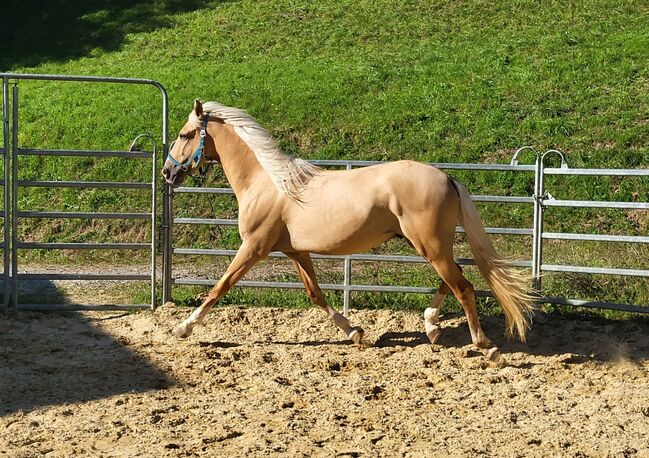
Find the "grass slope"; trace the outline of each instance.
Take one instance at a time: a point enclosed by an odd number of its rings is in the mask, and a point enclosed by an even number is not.
[[[540,2],[440,1],[236,1],[186,2],[151,0],[40,5],[36,15],[3,14],[7,36],[0,57],[1,69],[28,72],[142,77],[159,80],[169,91],[171,131],[176,132],[183,123],[195,97],[245,108],[274,134],[286,151],[306,158],[394,160],[403,158],[441,162],[507,162],[515,148],[524,145],[564,150],[572,167],[648,167],[649,151],[649,4],[631,1]],[[151,88],[20,82],[20,144],[25,147],[124,149],[139,132],[159,132],[159,96]],[[21,179],[145,180],[150,164],[106,160],[22,158]],[[20,193],[20,208],[113,211],[126,205],[134,211],[146,208],[144,194],[121,191],[60,192],[29,189]],[[649,230],[647,212],[551,209],[546,230],[646,234]],[[146,226],[63,221],[55,226],[21,223],[22,238],[48,241],[145,240]],[[556,198],[649,200],[648,180],[558,178],[547,181]],[[563,275],[547,283],[555,293],[649,302],[647,281]],[[550,261],[607,265],[615,256],[646,269],[647,247],[576,246],[560,242],[549,245]],[[457,174],[475,193],[529,195],[533,187],[528,177],[499,174]],[[485,218],[490,225],[530,226],[529,208],[489,206]],[[237,235],[228,230],[207,229],[178,235],[181,244],[197,246],[215,242],[236,247]],[[232,202],[187,198],[179,203],[200,214],[233,213]],[[499,244],[504,251],[520,252],[524,241]],[[3,8],[17,12],[26,2],[8,1]],[[620,297],[609,297],[613,286]]]

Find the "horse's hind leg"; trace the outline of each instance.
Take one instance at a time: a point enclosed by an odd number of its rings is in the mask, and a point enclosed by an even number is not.
[[[482,330],[480,323],[478,318],[473,285],[464,277],[454,261],[443,258],[441,259],[431,260],[431,262],[439,274],[443,281],[447,284],[463,307],[466,315],[473,343],[480,348],[487,348],[491,346],[491,343]]]
[[[481,327],[478,316],[473,285],[464,277],[460,269],[453,260],[451,256],[444,257],[430,260],[444,282],[446,282],[464,309],[473,343],[479,348],[488,350],[486,354],[490,360],[496,361],[500,358],[500,354],[498,350],[486,336]]]
[[[352,327],[347,319],[328,304],[325,299],[319,287],[311,259],[309,253],[286,253],[288,257],[292,260],[305,287],[307,293],[312,301],[319,306],[331,317],[334,322],[348,337],[354,344],[361,345],[364,333],[363,329],[359,327]]]
[[[442,305],[444,300],[448,294],[452,294],[452,291],[448,285],[442,280],[440,286],[432,299],[431,304],[424,312],[424,321],[426,334],[432,344],[435,344],[441,334],[441,328],[439,325],[439,317]],[[456,264],[458,268],[462,271],[462,268]]]
[[[478,318],[473,285],[464,277],[461,270],[453,258],[453,249],[454,225],[448,219],[443,221],[440,217],[437,221],[442,221],[447,227],[439,227],[437,236],[423,237],[421,227],[431,227],[434,223],[426,221],[424,225],[419,221],[414,224],[401,223],[404,233],[418,252],[433,265],[444,283],[433,298],[433,302],[425,315],[425,321],[435,326],[438,320],[439,306],[448,292],[452,291],[464,309],[473,342],[478,348],[489,348],[491,343],[482,330]]]

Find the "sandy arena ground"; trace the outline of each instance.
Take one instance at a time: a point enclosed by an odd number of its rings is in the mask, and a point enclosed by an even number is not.
[[[374,346],[362,350],[350,345],[321,311],[229,307],[216,309],[187,341],[171,338],[169,331],[189,310],[166,306],[154,313],[11,313],[0,318],[0,456],[20,457],[121,456],[291,456],[371,457],[386,456],[649,456],[649,325],[641,322],[576,319],[543,315],[536,320],[527,345],[507,342],[502,336],[502,317],[482,318],[486,333],[499,344],[510,364],[503,369],[488,363],[472,346],[463,316],[444,316],[442,337],[435,348],[426,343],[420,314],[388,311],[352,311],[351,321],[366,328],[366,341]]]

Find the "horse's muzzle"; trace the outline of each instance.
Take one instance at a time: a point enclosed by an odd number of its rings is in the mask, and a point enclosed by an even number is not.
[[[185,178],[186,172],[183,168],[175,164],[167,159],[161,172],[164,178],[166,183],[171,185],[175,187],[180,185]]]

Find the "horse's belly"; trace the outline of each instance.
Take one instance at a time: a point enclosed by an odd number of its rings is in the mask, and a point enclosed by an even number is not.
[[[323,214],[317,215],[306,215],[288,226],[292,248],[298,251],[305,251],[323,254],[348,254],[366,251],[393,237],[399,231],[397,218],[385,209],[374,209],[368,212],[357,212],[347,217]]]

